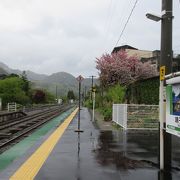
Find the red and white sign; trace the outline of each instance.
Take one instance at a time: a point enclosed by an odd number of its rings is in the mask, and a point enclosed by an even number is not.
[[[81,82],[85,79],[80,75],[76,78],[77,80],[77,81]]]

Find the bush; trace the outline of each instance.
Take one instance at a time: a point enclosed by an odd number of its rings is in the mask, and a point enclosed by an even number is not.
[[[92,109],[93,103],[92,105],[92,101],[88,99],[88,100],[85,101],[84,106],[90,109]]]
[[[21,78],[17,77],[8,77],[8,78],[1,80],[0,81],[0,96],[2,99],[3,106],[5,107],[8,102],[15,102],[19,104],[27,104],[30,100],[26,93],[23,89],[24,85],[24,81]]]
[[[104,116],[104,120],[107,121],[111,121],[112,119],[112,107],[110,108],[104,108],[102,112],[103,116]]]
[[[114,85],[116,86],[110,87],[104,92],[104,94],[103,101],[103,105],[99,107],[100,111],[104,117],[105,122],[106,121],[110,121],[112,118],[112,107],[113,103],[122,103],[124,101],[125,93],[126,88],[119,85]],[[97,101],[98,105],[101,105],[102,103],[100,102],[98,103]],[[102,98],[99,98],[100,101],[102,101]]]
[[[95,108],[99,108],[98,109],[103,116],[105,121],[110,121],[112,118],[112,107],[113,103],[122,103],[124,101],[125,93],[126,88],[121,86],[119,84],[111,87],[110,87],[103,92],[97,91],[96,96]],[[89,99],[85,101],[84,105],[89,108],[92,109],[93,103],[92,105],[92,100]]]
[[[158,104],[159,102],[159,77],[153,77],[155,78],[151,78],[144,80],[138,81],[128,86],[126,93],[126,98],[128,103],[141,104]]]
[[[122,103],[124,99],[125,93],[125,87],[123,87],[119,85],[115,85],[115,86],[109,88],[106,94],[106,97],[107,101],[112,102],[111,106],[113,103]]]

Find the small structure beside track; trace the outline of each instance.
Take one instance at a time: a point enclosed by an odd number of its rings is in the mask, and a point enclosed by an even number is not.
[[[1,114],[0,115],[0,123],[5,121],[8,120],[17,118],[26,116],[27,114],[21,111],[16,111],[18,112],[7,112],[9,113],[5,112]]]

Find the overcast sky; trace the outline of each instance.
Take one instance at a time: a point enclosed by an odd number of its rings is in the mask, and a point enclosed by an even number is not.
[[[0,61],[15,69],[26,70],[30,70],[37,73],[50,74],[57,72],[64,71],[72,74],[76,76],[80,74],[86,77],[97,74],[95,58],[100,56],[105,52],[110,53],[113,49],[124,26],[132,8],[136,0],[0,0]],[[160,49],[160,24],[146,19],[145,15],[148,11],[157,14],[161,14],[161,0],[139,0],[121,39],[118,44],[119,46],[126,44],[133,46],[139,49],[148,50],[153,50]],[[180,53],[180,4],[179,0],[174,0],[174,4],[173,37],[173,46],[175,53]]]

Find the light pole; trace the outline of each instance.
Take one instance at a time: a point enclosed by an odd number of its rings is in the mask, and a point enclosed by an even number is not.
[[[58,103],[57,94],[57,84],[56,87],[56,100]]]
[[[92,117],[92,121],[94,121],[94,117],[95,105],[95,91],[96,91],[94,86],[93,79],[93,78],[97,76],[93,76],[94,75],[90,76],[91,77],[92,77],[92,82],[91,93],[92,107],[93,105],[92,109],[93,107]]]
[[[93,113],[92,120],[94,123],[95,115],[95,111],[94,113],[95,109],[95,94],[96,90],[94,86],[92,90],[93,100]]]
[[[172,18],[173,20],[172,11],[172,0],[162,0],[162,12],[161,16],[157,16],[153,14],[148,13],[146,16],[148,18],[155,21],[160,21],[161,19],[161,44],[160,65],[160,69],[162,72],[159,73],[163,73],[166,75],[171,73],[172,69],[172,59],[173,55],[172,50]],[[160,169],[163,170],[168,171],[171,167],[171,134],[167,133],[165,129],[166,125],[165,119],[166,117],[165,112],[166,114],[165,105],[166,107],[165,86],[164,88],[165,82],[163,78],[161,78],[160,81],[160,99],[159,103],[160,115]]]
[[[86,89],[87,87],[85,85],[84,90],[84,96],[85,98],[84,99],[86,100]]]

